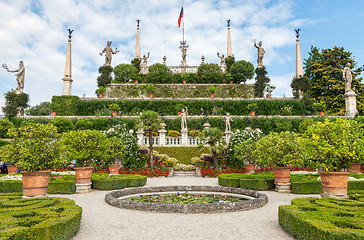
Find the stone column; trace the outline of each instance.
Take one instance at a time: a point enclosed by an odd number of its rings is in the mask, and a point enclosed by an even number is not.
[[[226,143],[228,146],[231,136],[232,136],[232,132],[231,131],[227,131],[226,133],[225,131],[225,137]]]
[[[185,146],[189,145],[188,142],[188,129],[186,128],[187,129],[183,129],[181,130],[182,140],[182,145]]]
[[[227,46],[227,57],[234,55],[232,53],[231,35],[230,30],[230,26],[228,27],[228,31]]]
[[[296,41],[296,73],[295,77],[302,77],[303,75],[303,71],[302,62],[300,46],[299,42],[299,38],[297,38]]]
[[[356,101],[356,95],[357,95],[354,91],[350,91],[344,94],[344,95],[346,107],[346,111],[345,114],[346,118],[354,118],[357,112]]]
[[[72,75],[71,70],[72,66],[71,61],[71,39],[69,39],[68,42],[67,51],[65,68],[64,77],[62,78],[63,82],[63,91],[62,95],[71,95],[71,89],[73,80],[72,79]]]
[[[141,59],[140,58],[140,44],[139,29],[139,25],[137,28],[136,39],[136,43],[135,58]]]
[[[138,129],[137,133],[136,131],[137,135],[138,143],[139,146],[143,146],[144,144],[143,137],[144,139],[144,133],[143,129]]]

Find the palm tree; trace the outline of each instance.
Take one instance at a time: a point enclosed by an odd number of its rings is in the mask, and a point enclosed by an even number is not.
[[[151,111],[147,110],[149,111],[145,111],[140,115],[138,120],[139,124],[138,123],[139,127],[140,128],[148,130],[149,136],[149,147],[151,168],[153,169],[154,167],[153,154],[153,140],[152,131],[161,129],[161,124],[160,126],[161,120],[158,116],[158,113]]]
[[[223,137],[223,133],[217,128],[208,128],[203,130],[200,136],[201,143],[200,143],[198,147],[202,150],[204,147],[204,145],[208,145],[208,149],[212,155],[213,160],[215,168],[218,168],[218,161],[217,154],[220,152],[225,149],[226,143],[224,138]]]

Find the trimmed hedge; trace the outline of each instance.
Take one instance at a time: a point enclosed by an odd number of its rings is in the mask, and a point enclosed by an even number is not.
[[[297,199],[293,199],[291,205],[279,206],[278,220],[283,229],[297,239],[328,239],[332,240],[357,239],[364,239],[364,202],[343,199],[325,198],[301,198]]]
[[[161,154],[165,154],[169,156],[170,157],[178,159],[178,163],[189,165],[191,164],[191,159],[194,157],[198,157],[200,156],[202,152],[207,152],[205,150],[201,152],[197,147],[152,147]]]
[[[1,239],[70,239],[79,230],[82,213],[82,209],[72,200],[61,198],[35,198],[23,199],[20,194],[0,194],[0,233]]]
[[[65,115],[72,116],[77,115],[78,106],[79,98],[78,96],[53,96],[52,98],[52,102],[50,106],[51,110],[61,116]]]
[[[129,174],[110,175],[106,173],[93,173],[92,176],[92,187],[93,189],[104,190],[108,190],[121,189],[129,187],[136,187],[143,186],[145,185],[147,181],[147,177],[139,175]]]

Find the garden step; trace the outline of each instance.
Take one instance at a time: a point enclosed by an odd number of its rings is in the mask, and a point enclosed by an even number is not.
[[[196,175],[195,171],[174,171],[174,176],[196,176]]]

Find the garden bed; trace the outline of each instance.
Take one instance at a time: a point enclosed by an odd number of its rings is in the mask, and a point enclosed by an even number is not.
[[[69,239],[79,230],[82,213],[82,209],[72,200],[61,198],[35,198],[23,199],[21,195],[12,193],[13,194],[0,194],[0,226],[1,224],[0,233],[1,239]]]
[[[301,198],[297,199],[293,199],[291,205],[280,206],[278,216],[279,223],[282,227],[285,230],[294,237],[298,239],[329,239],[333,240],[338,239],[364,239],[364,202],[352,200],[337,199],[329,198]]]

